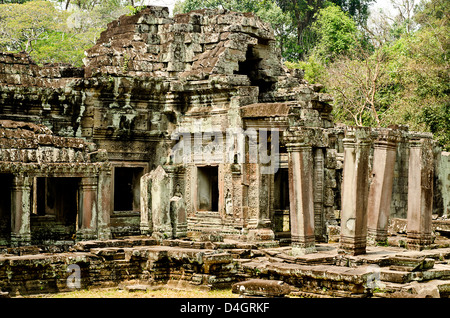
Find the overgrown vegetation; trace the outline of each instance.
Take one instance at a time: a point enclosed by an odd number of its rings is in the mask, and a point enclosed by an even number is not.
[[[173,13],[180,13],[203,8],[223,8],[234,11],[253,12],[272,25],[283,58],[287,67],[304,69],[307,80],[313,83],[320,82],[334,98],[334,112],[336,121],[354,125],[388,126],[394,124],[407,124],[411,130],[430,131],[446,150],[450,150],[449,49],[449,11],[450,1],[444,0],[392,0],[395,14],[380,13],[369,15],[369,7],[375,0],[178,0]],[[123,14],[132,15],[140,11],[145,0],[56,0],[52,1],[0,0],[0,51],[28,52],[37,63],[61,62],[81,66],[85,50],[93,45],[108,23]]]

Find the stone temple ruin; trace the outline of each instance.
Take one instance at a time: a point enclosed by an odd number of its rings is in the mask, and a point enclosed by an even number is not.
[[[252,278],[289,282],[293,292],[305,296],[384,297],[395,295],[448,297],[450,290],[450,241],[445,238],[450,233],[450,156],[437,147],[430,134],[412,132],[402,126],[386,128],[348,127],[334,124],[330,96],[321,92],[322,85],[306,83],[300,70],[287,70],[282,63],[271,27],[252,14],[203,9],[170,17],[166,7],[147,7],[136,14],[111,22],[93,47],[86,52],[83,69],[61,64],[38,66],[25,54],[0,53],[0,246],[0,289],[10,295],[67,291],[68,265],[78,265],[82,287],[113,286],[130,282],[221,288]]]

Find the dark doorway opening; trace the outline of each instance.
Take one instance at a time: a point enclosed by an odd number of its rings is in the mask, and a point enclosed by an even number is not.
[[[200,211],[218,211],[219,192],[218,183],[218,166],[207,166],[205,167],[198,167],[197,173],[197,177],[198,209]]]
[[[7,245],[10,239],[11,233],[11,188],[12,184],[13,176],[12,174],[0,174],[0,245]]]
[[[274,220],[273,220],[275,236],[281,243],[285,242],[289,242],[290,238],[290,211],[289,188],[289,174],[287,168],[279,168],[274,177],[274,198],[273,203],[274,215],[273,213]]]
[[[31,223],[32,244],[39,244],[45,241],[72,241],[76,232],[76,224],[78,209],[78,190],[80,178],[76,177],[36,177],[33,183],[33,193]]]
[[[257,54],[257,46],[249,45],[246,52],[246,59],[242,62],[238,62],[239,68],[238,70],[234,72],[236,74],[247,75],[250,81],[252,86],[259,86],[259,94],[272,90],[274,82],[269,80],[262,74],[260,67],[260,63],[264,59]]]
[[[144,172],[144,167],[116,167],[114,171],[114,211],[139,211],[140,201],[140,179]]]

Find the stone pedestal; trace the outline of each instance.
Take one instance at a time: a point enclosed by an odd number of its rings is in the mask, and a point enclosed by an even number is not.
[[[434,171],[432,145],[431,140],[426,138],[410,139],[409,175],[408,180],[408,199],[407,222],[407,247],[411,249],[416,249],[420,250],[428,247],[432,241],[431,234],[433,199],[433,183]]]
[[[31,190],[32,178],[23,176],[14,176],[11,191],[11,246],[18,246],[29,245],[31,242],[30,215],[31,211]]]
[[[394,171],[396,156],[396,147],[397,135],[391,130],[381,130],[377,139],[374,143],[373,165],[372,178],[369,191],[368,204],[368,243],[374,245],[379,242],[385,242],[387,238],[387,231],[390,212],[394,175]]]
[[[306,143],[296,142],[291,142],[287,144],[287,148],[289,155],[289,189],[290,209],[291,231],[292,253],[295,255],[315,252],[314,214],[313,175],[312,147]],[[295,138],[291,138],[291,141],[295,141]]]
[[[340,252],[347,253],[353,255],[364,254],[366,250],[367,230],[367,208],[369,185],[369,172],[370,132],[369,128],[356,127],[358,128],[348,127],[343,141],[344,145],[344,167],[343,172],[342,195],[341,227],[340,248]]]
[[[88,240],[97,238],[97,189],[98,177],[84,177],[80,179],[79,188],[79,202],[78,221],[77,240]]]

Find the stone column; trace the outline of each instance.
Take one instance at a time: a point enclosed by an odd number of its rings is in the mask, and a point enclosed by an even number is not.
[[[290,209],[292,255],[298,255],[315,252],[314,214],[313,187],[313,172],[312,149],[311,145],[305,142],[301,138],[302,132],[294,132],[299,136],[291,135],[286,138],[291,142],[287,143],[287,148],[289,159],[289,187]]]
[[[97,221],[97,191],[98,177],[82,177],[79,184],[79,212],[78,224],[77,239],[82,240],[88,240],[97,238]]]
[[[110,216],[113,210],[111,198],[112,186],[111,170],[108,166],[108,170],[102,170],[99,172],[98,183],[98,219],[97,223],[98,239],[111,239]]]
[[[316,148],[313,150],[314,156],[314,172],[313,176],[314,190],[314,207],[315,229],[315,240],[318,242],[325,242],[326,240],[325,226],[324,213],[324,150],[321,148]]]
[[[433,197],[433,179],[434,171],[432,145],[431,139],[425,138],[416,138],[410,140],[409,174],[408,179],[408,199],[407,222],[407,247],[411,249],[416,249],[420,250],[425,248],[431,244],[431,231],[432,219]]]
[[[142,176],[140,180],[140,231],[142,235],[152,235],[153,230],[152,211],[152,200],[151,195],[152,183],[151,174],[147,173]]]
[[[27,177],[19,175],[15,175],[13,179],[11,193],[11,245],[16,246],[29,245],[31,241],[30,217],[31,211],[31,186],[33,181],[31,177]]]
[[[375,244],[378,242],[385,242],[387,238],[387,232],[390,210],[394,177],[394,171],[396,156],[396,149],[397,135],[392,129],[381,129],[377,139],[374,143],[373,165],[372,178],[369,191],[368,204],[368,244]]]
[[[173,235],[173,232],[170,215],[170,202],[172,191],[172,179],[160,164],[156,169],[150,172],[151,184],[150,194],[151,198],[151,213],[153,228],[152,236],[158,239],[169,238]]]
[[[344,145],[344,167],[343,172],[342,195],[341,227],[340,246],[340,252],[352,254],[353,255],[364,254],[366,250],[367,228],[367,210],[369,183],[368,173],[369,165],[370,139],[370,129],[361,127],[348,127],[343,141]]]

